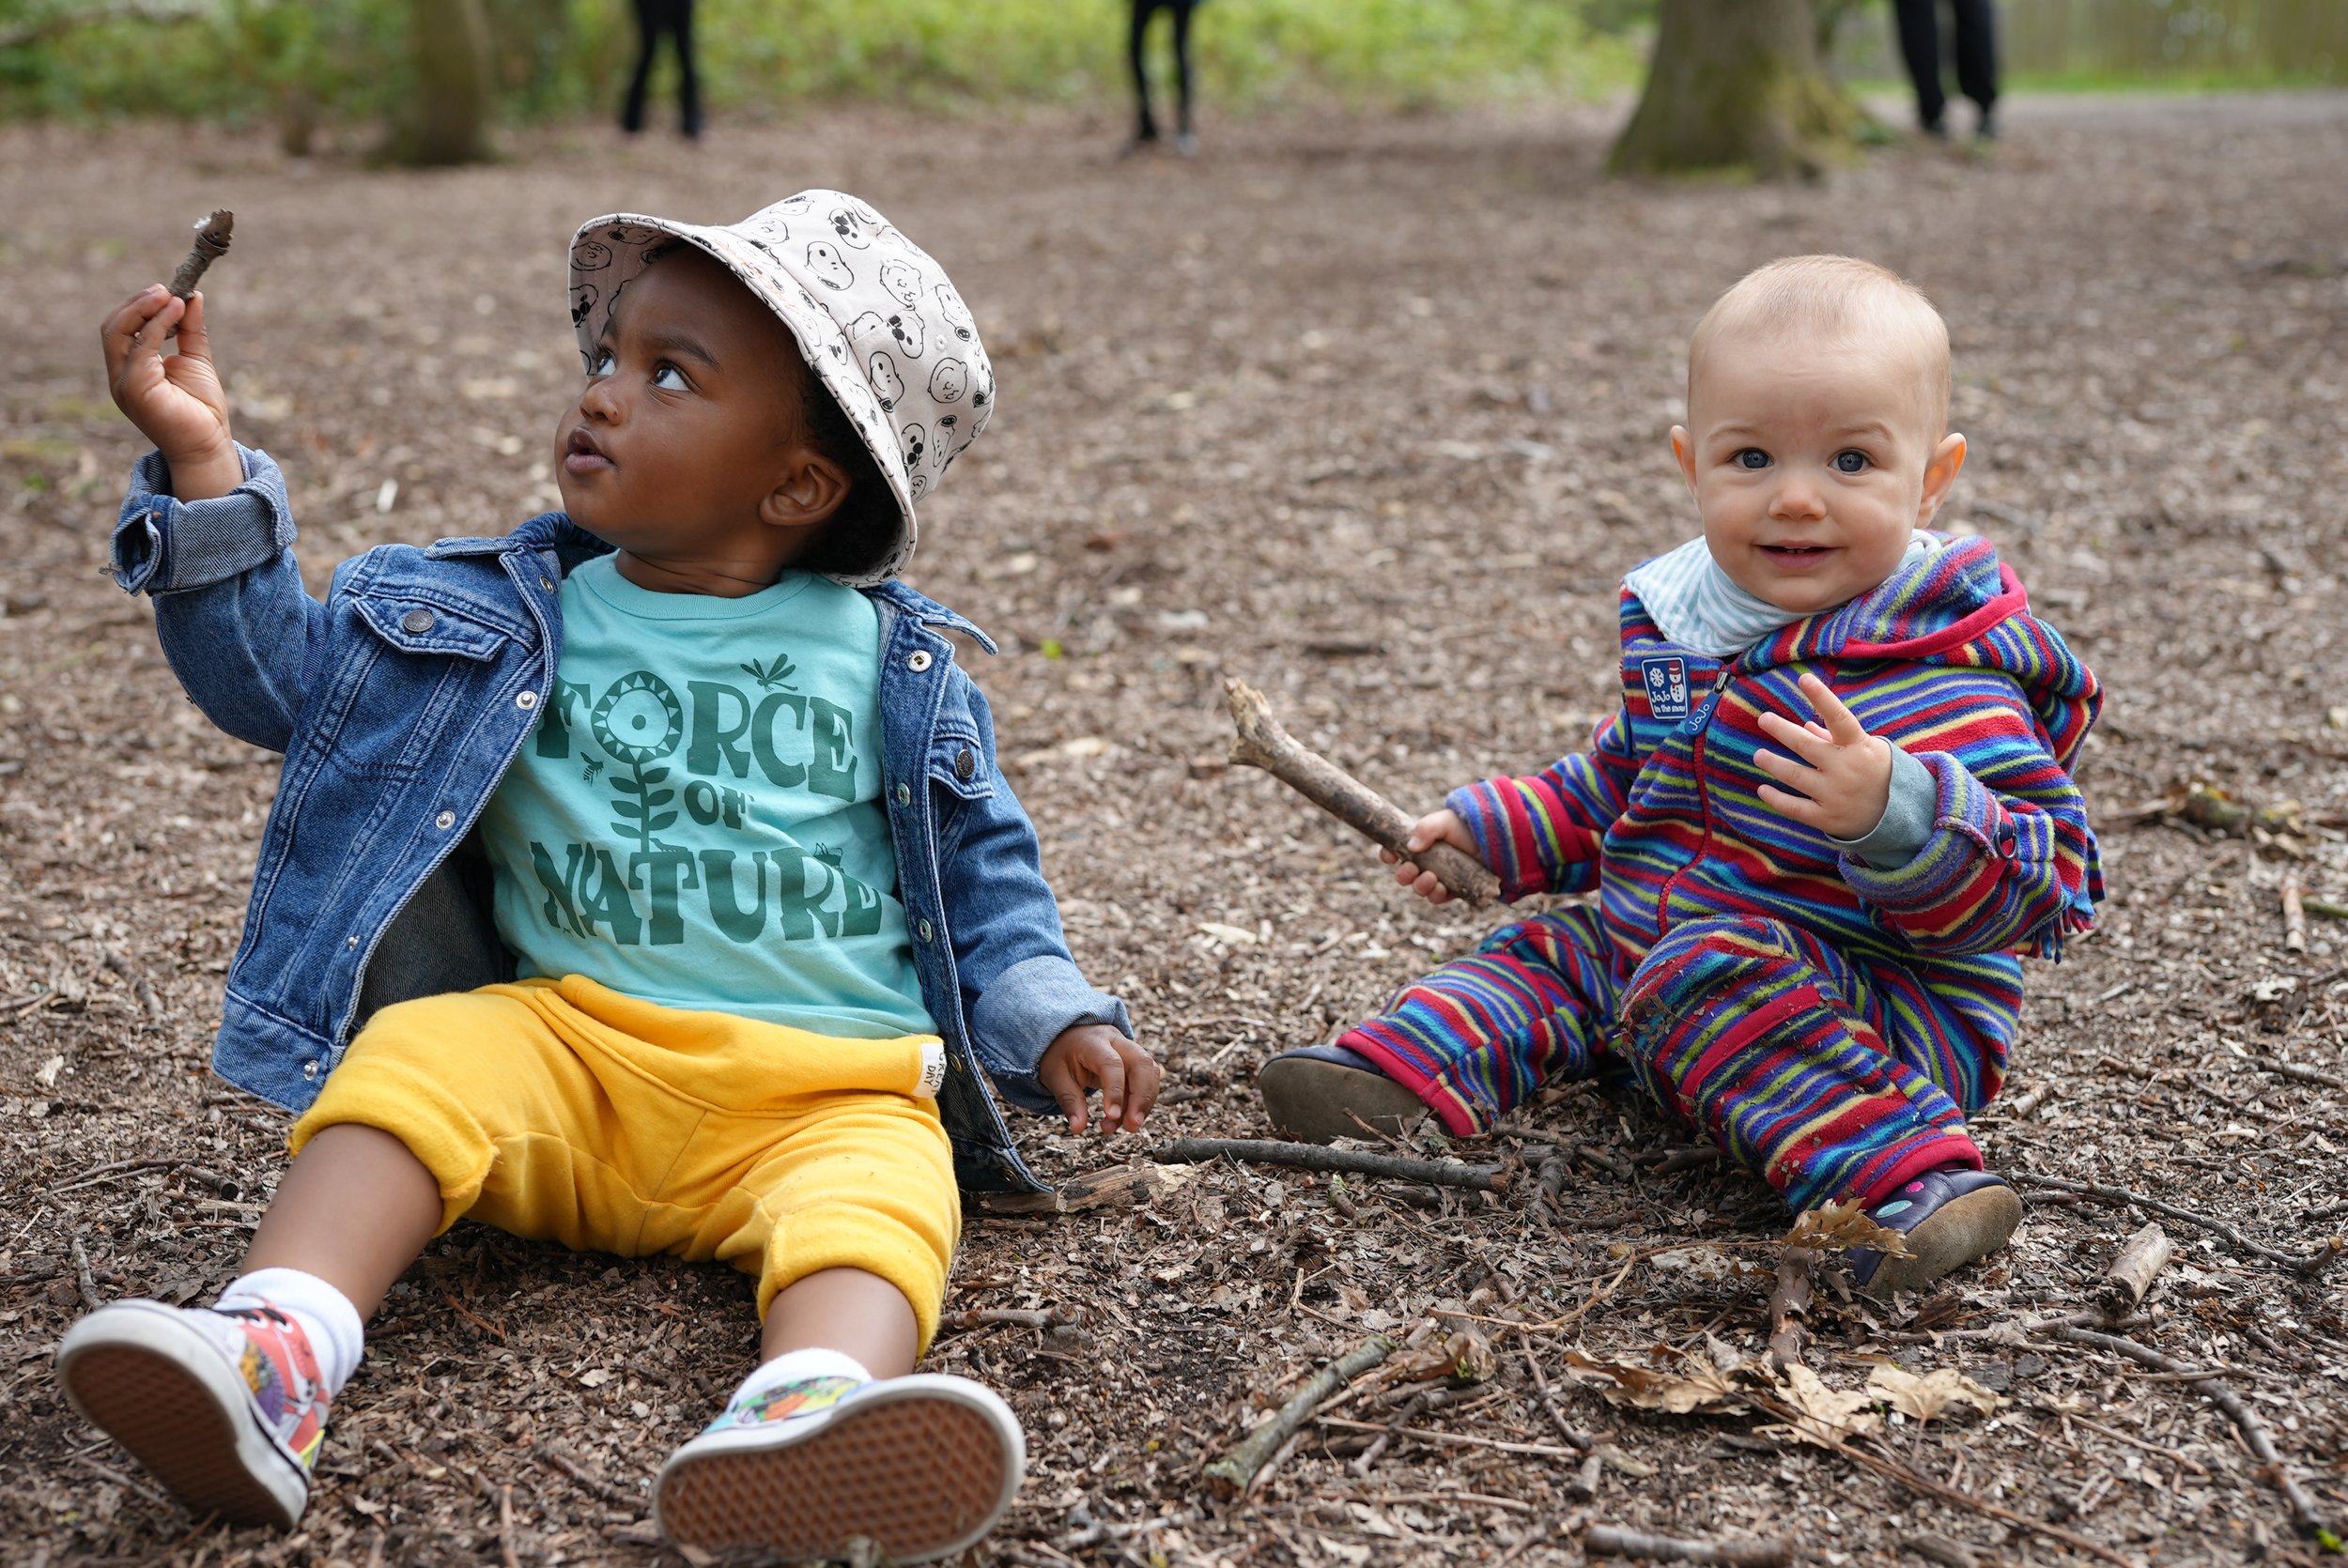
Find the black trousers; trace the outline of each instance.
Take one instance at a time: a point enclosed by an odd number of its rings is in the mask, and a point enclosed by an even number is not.
[[[1133,0],[1129,38],[1129,58],[1135,89],[1138,115],[1137,139],[1155,140],[1159,131],[1151,106],[1149,81],[1144,57],[1145,34],[1151,18],[1161,8],[1171,12],[1178,96],[1178,131],[1183,134],[1191,133],[1193,103],[1190,25],[1197,0]]]
[[[624,103],[620,121],[626,131],[636,133],[643,128],[650,73],[663,36],[672,38],[681,70],[680,97],[681,129],[687,137],[699,136],[702,121],[692,36],[693,0],[633,0],[640,38],[640,54]]]
[[[1938,0],[1893,0],[1899,45],[1917,95],[1920,124],[1934,131],[1942,126],[1947,101],[1940,76]],[[1954,40],[1957,79],[1960,91],[1986,113],[1998,97],[1994,14],[1994,0],[1954,0]]]

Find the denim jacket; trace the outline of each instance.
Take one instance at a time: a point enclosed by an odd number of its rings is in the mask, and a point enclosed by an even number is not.
[[[247,479],[230,496],[185,504],[164,493],[168,469],[158,453],[140,460],[112,541],[115,576],[125,591],[152,594],[161,647],[190,698],[226,733],[286,756],[263,838],[241,944],[229,969],[213,1067],[229,1082],[292,1111],[308,1106],[368,1014],[391,1002],[512,977],[488,914],[487,864],[471,829],[552,691],[563,643],[558,588],[566,571],[610,548],[557,513],[535,516],[506,536],[378,547],[341,564],[322,605],[302,587],[284,478],[266,453],[239,449]],[[923,1003],[945,1038],[950,1068],[938,1099],[961,1185],[971,1191],[1041,1191],[1016,1153],[980,1068],[1016,1104],[1050,1109],[1034,1069],[1050,1040],[1074,1023],[1105,1022],[1132,1034],[1125,1005],[1088,985],[1068,952],[1031,824],[997,770],[989,709],[941,630],[955,629],[994,646],[972,623],[895,581],[867,591],[880,610],[882,788]]]

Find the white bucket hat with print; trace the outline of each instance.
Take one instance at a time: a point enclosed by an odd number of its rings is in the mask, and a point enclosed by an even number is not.
[[[730,226],[704,226],[633,213],[611,213],[580,225],[569,252],[571,312],[583,358],[591,365],[617,298],[661,249],[679,240],[695,246],[719,261],[784,322],[815,375],[837,401],[892,489],[903,526],[875,566],[841,581],[868,587],[894,576],[913,554],[918,536],[915,505],[985,425],[994,409],[995,377],[970,314],[943,269],[865,202],[838,191],[814,189],[787,197]]]

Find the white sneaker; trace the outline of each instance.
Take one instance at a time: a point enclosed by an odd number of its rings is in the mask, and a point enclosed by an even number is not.
[[[842,1558],[859,1537],[888,1560],[907,1563],[952,1556],[982,1538],[1012,1501],[1024,1473],[1024,1435],[1003,1399],[978,1383],[950,1375],[920,1374],[860,1383],[846,1377],[819,1377],[783,1384],[734,1405],[665,1462],[654,1488],[655,1519],[670,1544],[712,1551],[735,1546],[760,1546],[789,1561]]]
[[[193,1514],[290,1529],[303,1512],[330,1404],[307,1336],[296,1323],[271,1307],[221,1311],[131,1299],[111,1303],[78,1321],[60,1342],[55,1369],[69,1399],[84,1416],[121,1444]]]

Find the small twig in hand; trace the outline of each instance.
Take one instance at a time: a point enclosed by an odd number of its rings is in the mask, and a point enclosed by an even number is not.
[[[2026,1173],[2008,1172],[2005,1179],[2017,1186],[2055,1190],[2109,1204],[2133,1206],[2208,1231],[2248,1253],[2307,1274],[2318,1273],[2344,1250],[2337,1237],[2313,1253],[2300,1254],[2271,1248],[2247,1238],[2230,1223],[2121,1188]]]
[[[193,294],[202,276],[213,260],[225,254],[230,247],[233,225],[233,212],[228,209],[219,209],[209,213],[194,225],[196,232],[191,249],[177,269],[169,285],[171,294],[185,300]]]
[[[1318,1406],[1353,1378],[1383,1362],[1393,1352],[1396,1341],[1375,1334],[1345,1355],[1323,1367],[1274,1414],[1257,1425],[1229,1453],[1205,1467],[1207,1478],[1228,1495],[1244,1495],[1269,1460],[1298,1430]]]
[[[1431,873],[1453,896],[1474,904],[1488,903],[1499,896],[1499,880],[1476,860],[1447,844],[1438,843],[1419,852],[1406,846],[1413,822],[1402,810],[1289,735],[1272,716],[1263,695],[1234,677],[1225,682],[1227,700],[1238,732],[1230,746],[1230,761],[1265,770],[1383,847]]]
[[[1201,1163],[1226,1158],[1245,1162],[1275,1164],[1323,1173],[1336,1172],[1381,1176],[1404,1181],[1494,1191],[1505,1190],[1506,1179],[1497,1169],[1448,1161],[1421,1160],[1337,1149],[1323,1145],[1266,1140],[1178,1139],[1152,1148],[1151,1159],[1171,1163]]]
[[[2121,1317],[2141,1303],[2151,1288],[2155,1275],[2173,1257],[2173,1246],[2156,1222],[2148,1223],[2127,1239],[2108,1268],[2098,1287],[2097,1299],[2108,1318]]]
[[[2233,1392],[2214,1377],[2194,1379],[2194,1385],[2233,1422],[2253,1456],[2264,1467],[2266,1475],[2283,1494],[2301,1533],[2314,1539],[2329,1533],[2320,1507],[2278,1453],[2268,1426]],[[2128,1338],[2067,1325],[2048,1330],[2053,1338],[2071,1344],[2107,1350],[2160,1373],[2192,1374],[2198,1370]]]
[[[1593,1525],[1584,1531],[1582,1544],[1586,1554],[1593,1558],[1605,1555],[1724,1565],[1734,1568],[1783,1568],[1793,1561],[1793,1544],[1786,1539],[1736,1543],[1715,1543],[1645,1534],[1602,1525]]]
[[[1804,1322],[1812,1301],[1815,1270],[1822,1255],[1815,1248],[1787,1247],[1781,1255],[1776,1277],[1769,1299],[1769,1357],[1780,1371],[1800,1362],[1804,1341]]]

